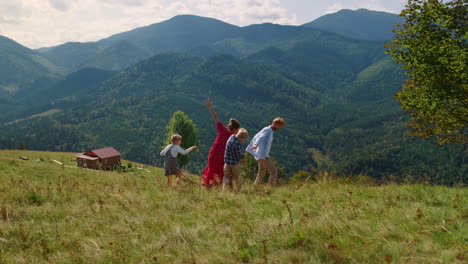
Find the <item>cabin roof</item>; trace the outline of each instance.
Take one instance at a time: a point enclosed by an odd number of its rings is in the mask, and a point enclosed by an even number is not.
[[[77,157],[78,158],[80,158],[88,160],[97,160],[100,158],[96,157],[93,157],[85,155],[83,154],[85,153],[80,153],[82,154],[78,154]]]
[[[116,150],[112,147],[107,147],[105,148],[97,149],[88,151],[80,155],[84,155],[92,157],[97,157],[102,159],[107,158],[118,156],[122,155]]]

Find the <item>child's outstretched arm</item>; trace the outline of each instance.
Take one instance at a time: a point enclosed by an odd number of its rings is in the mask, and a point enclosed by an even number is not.
[[[209,97],[205,102],[209,110],[211,115],[212,115],[212,117],[217,124],[219,121],[212,107],[212,102]]]
[[[183,155],[187,155],[189,153],[193,150],[197,149],[198,148],[197,146],[193,146],[185,150],[180,147],[181,146],[178,146],[178,145],[173,148],[179,153]]]

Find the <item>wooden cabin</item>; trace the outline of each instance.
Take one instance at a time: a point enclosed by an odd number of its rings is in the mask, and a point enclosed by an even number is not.
[[[120,160],[121,154],[116,150],[112,147],[104,148],[93,150],[88,151],[77,155],[77,166],[80,167],[94,169],[98,169],[111,170],[117,166],[120,166],[121,162]]]

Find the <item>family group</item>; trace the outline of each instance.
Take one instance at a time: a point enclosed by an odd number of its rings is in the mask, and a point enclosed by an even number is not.
[[[228,126],[224,126],[219,120],[212,107],[212,101],[208,98],[205,102],[216,124],[217,132],[217,136],[210,150],[208,157],[208,162],[203,174],[202,185],[209,189],[216,185],[223,184],[223,190],[233,188],[233,181],[236,181],[236,190],[240,192],[242,181],[240,163],[245,165],[244,154],[242,150],[242,143],[246,141],[249,136],[247,130],[240,127],[240,122],[230,117]],[[253,185],[262,184],[265,173],[268,171],[270,175],[268,185],[275,186],[277,178],[277,168],[270,158],[269,155],[273,138],[273,133],[281,129],[285,124],[284,119],[279,117],[274,119],[270,125],[264,128],[255,135],[246,149],[258,162],[258,173]],[[171,136],[171,144],[167,145],[161,152],[160,155],[165,157],[165,175],[167,178],[167,186],[172,186],[171,178],[173,174],[177,176],[177,185],[182,181],[183,175],[177,164],[177,158],[178,154],[186,155],[198,147],[193,146],[185,150],[180,146],[183,138],[178,133]]]

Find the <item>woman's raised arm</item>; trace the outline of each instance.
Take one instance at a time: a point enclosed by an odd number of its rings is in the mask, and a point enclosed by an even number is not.
[[[205,102],[209,110],[211,115],[212,115],[212,117],[217,124],[219,121],[212,107],[212,102],[209,97]]]

